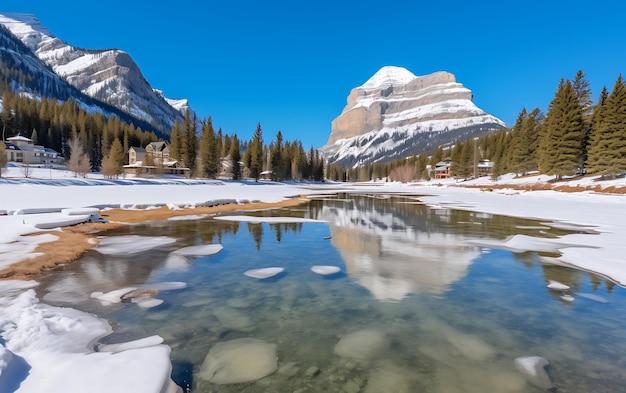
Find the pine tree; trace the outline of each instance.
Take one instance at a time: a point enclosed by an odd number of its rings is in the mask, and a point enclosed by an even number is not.
[[[602,121],[604,121],[604,113],[606,108],[606,104],[609,94],[605,85],[601,92],[598,102],[593,111],[592,124],[592,129],[587,148],[588,154],[587,162],[586,164],[588,172],[594,174],[604,172],[606,168],[605,166],[604,153],[607,147],[605,142],[603,133],[600,131]]]
[[[185,117],[183,123],[183,134],[181,138],[182,141],[181,146],[181,158],[187,168],[189,168],[189,176],[194,177],[196,173],[197,137],[197,118],[195,114],[192,117],[190,110],[186,110]]]
[[[590,85],[586,78],[585,74],[582,70],[578,70],[572,85],[582,113],[583,119],[583,163],[587,161],[587,148],[592,130],[593,102],[592,103]]]
[[[561,80],[557,91],[549,107],[539,147],[540,159],[539,163],[541,172],[550,175],[556,175],[558,180],[564,176],[575,174],[583,164],[584,152],[584,127],[582,110],[570,80]]]
[[[280,129],[277,133],[275,141],[271,145],[270,149],[271,161],[272,179],[275,181],[280,181],[284,180],[284,171],[283,164],[284,166],[283,155],[283,138]]]
[[[247,165],[250,171],[250,176],[254,178],[257,182],[263,169],[263,145],[262,128],[259,122],[252,139],[248,147],[249,155],[249,161]]]
[[[202,174],[209,178],[217,178],[219,167],[218,144],[218,140],[216,139],[211,116],[208,119],[202,122],[202,131],[200,145],[200,159],[202,167]]]
[[[124,153],[122,145],[120,141],[116,138],[113,142],[108,157],[110,162],[109,162],[107,167],[112,171],[113,176],[116,176],[122,174],[126,154]]]
[[[537,140],[539,132],[539,127],[541,123],[541,111],[536,107],[530,114],[524,107],[518,117],[510,133],[510,142],[507,148],[508,163],[511,169],[518,174],[523,176],[528,172],[533,171],[538,169],[537,154]]]
[[[592,151],[593,163],[592,167],[596,173],[606,175],[612,176],[619,173],[626,172],[626,84],[620,74],[610,95],[606,99],[601,110],[601,114],[597,119],[597,126],[594,134]]]
[[[230,149],[230,157],[232,165],[232,170],[233,180],[238,180],[242,178],[241,168],[240,163],[241,159],[240,146],[239,139],[235,133],[232,138]]]
[[[521,174],[523,172],[520,167],[522,166],[525,159],[524,142],[525,144],[523,133],[523,124],[528,115],[526,108],[523,108],[521,112],[517,115],[516,121],[512,128],[510,133],[511,139],[509,147],[510,153],[507,158],[511,167],[517,174]]]
[[[103,158],[101,168],[101,172],[105,177],[110,178],[116,178],[123,173],[124,154],[122,145],[118,138],[114,139],[110,150],[108,155]]]
[[[183,157],[183,131],[182,126],[178,120],[176,120],[171,132],[170,137],[170,157],[175,160],[182,161]]]

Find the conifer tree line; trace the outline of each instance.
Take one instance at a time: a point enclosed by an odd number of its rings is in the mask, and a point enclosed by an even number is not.
[[[21,135],[32,139],[35,144],[54,149],[69,162],[73,151],[75,155],[85,154],[90,168],[87,172],[96,171],[109,164],[120,174],[126,159],[126,153],[130,146],[145,146],[149,143],[158,139],[154,133],[145,131],[122,121],[116,116],[105,116],[98,112],[90,113],[80,107],[77,102],[70,100],[60,102],[55,99],[49,99],[44,96],[37,100],[12,92],[6,87],[2,95],[2,111],[0,115],[0,124],[5,139],[17,135]],[[114,158],[115,162],[110,164],[106,161]],[[83,171],[87,164],[81,160]]]
[[[296,180],[307,180],[322,181],[324,177],[324,164],[317,150],[311,148],[307,154],[300,140],[290,141],[284,141],[281,130],[277,132],[275,139],[269,145],[265,145],[261,123],[258,124],[252,137],[249,141],[241,141],[237,134],[229,135],[224,133],[221,128],[215,131],[211,117],[200,121],[195,116],[187,112],[182,123],[177,122],[174,126],[170,138],[170,156],[179,161],[190,170],[191,177],[215,178],[219,176],[222,163],[226,158],[232,167],[232,179],[240,179],[247,176],[256,180],[260,179],[263,172],[268,173],[273,181]],[[200,124],[200,132],[198,138],[198,132],[196,124]]]
[[[128,163],[128,151],[130,147],[143,147],[160,139],[152,132],[147,132],[123,121],[114,115],[106,116],[97,112],[89,113],[73,100],[60,101],[43,96],[37,100],[12,92],[5,83],[2,89],[2,111],[0,115],[0,124],[4,138],[20,135],[33,139],[33,143],[54,149],[64,157],[71,170],[83,176],[92,171],[101,171],[105,176],[116,177],[123,173],[123,165]],[[227,157],[232,162],[245,164],[232,166],[232,178],[240,179],[247,175],[258,180],[263,171],[270,171],[272,180],[323,180],[324,164],[317,151],[312,148],[307,153],[300,141],[284,141],[280,130],[270,145],[265,145],[260,123],[250,141],[241,141],[236,134],[230,135],[214,129],[211,118],[200,120],[188,110],[182,122],[177,121],[172,128],[170,136],[170,156],[188,169],[190,177],[217,178],[223,161]],[[244,174],[244,167],[250,172]]]
[[[407,181],[425,179],[434,176],[432,169],[438,163],[447,158],[451,160],[451,176],[464,179],[476,176],[476,163],[483,160],[493,161],[492,176],[496,178],[506,173],[514,173],[521,176],[534,172],[553,176],[557,179],[586,173],[610,178],[626,172],[626,83],[620,74],[611,91],[604,87],[595,106],[592,101],[590,86],[583,71],[578,71],[573,80],[561,80],[545,115],[538,107],[530,111],[523,107],[513,126],[466,141],[458,141],[450,146],[442,146],[431,152],[425,152],[420,155],[387,163],[376,163],[348,169],[335,165],[327,165],[327,179],[339,181],[362,181],[386,178],[392,181]]]

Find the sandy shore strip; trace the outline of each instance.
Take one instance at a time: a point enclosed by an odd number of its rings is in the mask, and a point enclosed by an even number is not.
[[[286,199],[278,202],[255,202],[239,204],[234,203],[209,207],[200,207],[176,209],[170,209],[165,206],[155,209],[134,209],[130,210],[117,208],[101,211],[100,216],[106,222],[92,222],[65,227],[60,230],[37,232],[30,235],[40,235],[44,233],[50,233],[58,238],[54,241],[39,244],[34,252],[35,256],[18,261],[0,271],[0,279],[23,280],[30,280],[42,272],[55,268],[56,266],[74,262],[87,251],[98,245],[97,237],[110,230],[116,229],[128,224],[157,220],[162,220],[174,217],[194,215],[205,215],[234,212],[295,207],[301,205],[309,203],[309,199],[304,197]]]

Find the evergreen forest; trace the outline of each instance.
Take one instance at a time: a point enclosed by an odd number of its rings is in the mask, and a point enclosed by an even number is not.
[[[113,115],[106,116],[98,112],[90,113],[74,100],[70,99],[63,101],[45,97],[33,99],[37,94],[14,93],[6,81],[0,84],[2,98],[2,111],[0,115],[0,124],[3,140],[18,135],[31,138],[35,144],[54,149],[64,157],[71,170],[84,175],[92,171],[101,171],[106,177],[117,177],[123,173],[123,165],[127,164],[129,147],[146,147],[149,143],[162,139],[153,132],[144,130]],[[170,133],[170,156],[189,169],[188,175],[192,177],[217,178],[222,159],[229,158],[233,162],[243,162],[246,174],[240,165],[233,166],[233,178],[240,179],[247,175],[258,180],[265,170],[275,180],[323,180],[324,166],[318,152],[312,148],[307,152],[300,141],[285,141],[280,130],[268,146],[264,141],[260,123],[250,141],[240,141],[236,134],[225,134],[221,129],[214,131],[211,118],[200,120],[188,111],[182,122],[176,121]]]

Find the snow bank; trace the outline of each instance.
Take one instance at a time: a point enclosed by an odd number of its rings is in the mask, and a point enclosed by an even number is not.
[[[162,345],[156,340],[149,338],[140,345],[134,343],[118,346],[119,353],[103,352],[99,353],[94,350],[97,340],[111,333],[112,329],[107,321],[73,309],[53,307],[40,303],[33,290],[30,289],[18,295],[0,297],[0,328],[2,340],[0,340],[0,370],[4,371],[0,377],[4,386],[19,386],[18,392],[84,392],[87,386],[90,392],[175,392],[180,390],[170,379],[171,368],[169,347]],[[14,365],[18,369],[8,373]]]

